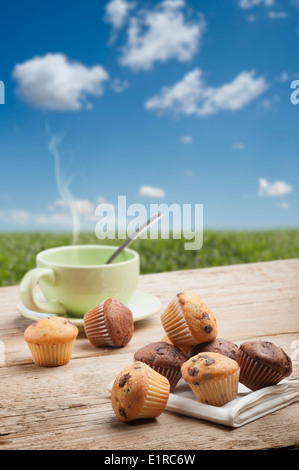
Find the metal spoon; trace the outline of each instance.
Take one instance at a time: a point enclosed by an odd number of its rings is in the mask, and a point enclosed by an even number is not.
[[[132,235],[128,237],[125,241],[112,255],[105,264],[110,264],[118,255],[121,252],[143,233],[149,226],[163,217],[163,214],[159,212],[159,213],[155,215],[150,218],[137,229]]]

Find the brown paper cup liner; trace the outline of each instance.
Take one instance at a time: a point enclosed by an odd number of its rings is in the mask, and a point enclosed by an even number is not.
[[[103,311],[104,304],[102,303],[97,307],[91,310],[84,315],[84,327],[86,335],[91,343],[96,347],[105,346],[114,346],[113,342],[112,342],[107,329],[104,316]]]
[[[158,417],[162,413],[166,406],[169,397],[170,385],[167,379],[153,369],[146,365],[148,372],[148,380],[149,382],[147,395],[145,401],[141,410],[138,414],[135,419],[154,418]]]
[[[40,345],[31,343],[27,343],[31,352],[33,361],[38,365],[47,367],[60,366],[68,363],[71,357],[73,347],[75,340],[65,343],[50,345]]]
[[[239,381],[244,385],[250,389],[254,391],[270,385],[275,385],[281,381],[285,377],[282,374],[258,362],[251,358],[247,355],[241,350],[239,350],[238,358],[238,362],[240,367],[240,376]]]
[[[179,370],[172,369],[160,367],[154,367],[156,366],[152,367],[155,371],[167,378],[170,384],[170,391],[172,392],[177,384],[179,380],[181,377],[181,371]]]
[[[239,370],[231,375],[219,380],[199,385],[189,384],[194,394],[199,402],[219,407],[231,401],[236,397],[238,389]]]
[[[175,345],[181,349],[183,348],[190,347],[197,342],[191,333],[189,329],[184,315],[182,311],[179,303],[176,296],[168,306],[161,315],[161,319],[162,325],[170,341]]]

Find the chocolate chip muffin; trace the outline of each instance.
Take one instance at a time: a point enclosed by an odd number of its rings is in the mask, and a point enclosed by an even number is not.
[[[203,343],[196,345],[192,348],[189,356],[191,357],[199,353],[204,352],[215,352],[226,356],[234,360],[237,360],[238,351],[239,349],[237,345],[230,341],[219,338],[215,338],[212,342],[208,343]]]
[[[91,343],[92,344],[97,347],[103,346],[122,347],[127,345],[133,336],[134,328],[133,316],[129,309],[116,299],[110,298],[100,304],[87,312],[84,316],[84,327],[86,335]]]
[[[288,376],[292,373],[292,363],[290,358],[283,349],[270,342],[259,340],[255,341],[250,341],[242,343],[240,346],[237,359],[240,366],[240,382],[252,390],[257,390],[267,386],[274,385],[278,383],[284,378]]]
[[[221,354],[210,352],[201,353],[191,358],[183,364],[181,370],[183,379],[188,383],[194,394],[199,402],[215,406],[221,406],[236,398],[238,388],[239,366],[237,362]]]
[[[196,294],[189,292],[180,292],[175,296],[171,302],[163,312],[161,316],[162,325],[170,341],[181,349],[200,343],[213,341],[217,335],[217,327],[216,320],[210,310]]]
[[[134,361],[140,361],[145,363],[169,380],[170,384],[170,390],[173,391],[181,376],[181,365],[188,359],[180,349],[173,345],[166,342],[160,342],[155,342],[147,345],[135,352],[134,357]]]
[[[151,368],[146,364],[142,362],[134,362],[122,370],[117,377],[114,382],[111,394],[111,400],[113,411],[120,420],[127,422],[134,420],[146,418],[156,418],[162,413],[166,406],[168,400],[170,387],[168,380],[163,376]]]

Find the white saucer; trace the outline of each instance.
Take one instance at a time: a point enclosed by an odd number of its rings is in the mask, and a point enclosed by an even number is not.
[[[126,305],[132,312],[134,322],[142,320],[155,314],[160,311],[161,307],[161,303],[159,299],[153,295],[140,290],[136,290],[133,295],[129,301]],[[18,305],[18,309],[21,314],[25,317],[35,321],[41,318],[52,316],[55,316],[55,314],[47,314],[33,311],[24,306],[24,304],[20,301]],[[68,316],[64,317],[69,320],[74,324],[79,327],[83,327],[84,325],[83,318],[79,318]],[[38,295],[40,302],[46,302],[44,297],[40,292]]]

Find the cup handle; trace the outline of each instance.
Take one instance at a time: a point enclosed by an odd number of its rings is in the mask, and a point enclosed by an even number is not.
[[[26,307],[31,310],[40,312],[45,313],[63,315],[67,314],[65,307],[60,303],[54,300],[45,302],[45,303],[39,301],[36,295],[35,288],[38,283],[39,279],[43,278],[47,280],[50,284],[54,284],[55,280],[55,274],[53,270],[48,268],[36,268],[27,272],[23,278],[20,285],[20,296],[21,300]]]

